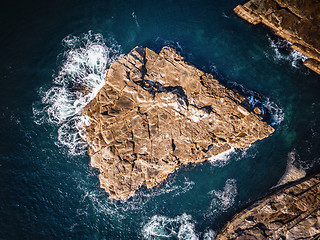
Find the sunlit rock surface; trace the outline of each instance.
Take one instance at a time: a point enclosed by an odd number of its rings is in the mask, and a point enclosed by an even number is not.
[[[309,58],[303,64],[320,75],[320,2],[316,0],[251,0],[242,6],[238,5],[234,10],[236,14],[245,20],[253,24],[262,23],[274,30],[277,35],[289,41],[294,45],[290,46],[295,50]]]
[[[233,148],[242,148],[268,136],[275,130],[262,120],[261,112],[259,108],[251,109],[246,99],[237,92],[229,90],[220,84],[212,75],[203,72],[188,63],[170,47],[164,47],[159,54],[147,48],[136,47],[126,56],[113,63],[107,71],[105,85],[91,102],[83,109],[83,113],[89,117],[92,124],[86,127],[86,134],[92,166],[98,168],[101,187],[107,191],[110,198],[124,199],[133,195],[140,186],[144,184],[149,188],[156,186],[165,180],[169,174],[186,164],[204,161],[213,156]]]
[[[237,240],[248,239],[305,239],[319,239],[320,233],[320,174],[307,178],[285,187],[255,203],[250,207],[235,215],[232,220],[228,223],[217,237],[216,240],[237,239]]]

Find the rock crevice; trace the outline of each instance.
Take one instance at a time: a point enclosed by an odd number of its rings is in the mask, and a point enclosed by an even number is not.
[[[320,236],[320,213],[319,209],[320,205],[320,173],[280,188],[274,193],[256,202],[248,208],[237,214],[227,224],[217,236],[216,240],[235,239],[318,239]]]
[[[283,0],[251,0],[243,5],[239,5],[233,10],[236,14],[245,20],[253,24],[262,23],[272,29],[276,34],[292,43],[292,48],[306,56],[308,58],[303,64],[320,75],[320,2],[317,0],[289,0],[291,1]]]
[[[165,47],[158,54],[147,48],[136,47],[127,55],[112,64],[107,71],[105,84],[95,98],[81,111],[90,118],[91,124],[86,127],[86,138],[92,166],[100,170],[99,178],[101,186],[109,193],[109,197],[123,199],[133,195],[144,183],[149,189],[159,184],[182,165],[191,163],[204,161],[215,155],[233,148],[242,148],[268,136],[275,130],[264,121],[260,111],[251,109],[245,97],[224,87],[210,74],[205,73],[186,62],[173,48]]]

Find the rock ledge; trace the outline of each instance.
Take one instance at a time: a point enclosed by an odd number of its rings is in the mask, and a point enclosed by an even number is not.
[[[320,235],[320,174],[303,179],[292,184],[286,185],[274,193],[256,202],[250,207],[235,215],[231,221],[223,228],[221,232],[216,238],[216,240],[237,239],[237,240],[246,239],[260,239],[319,239]]]
[[[210,74],[204,73],[188,63],[173,48],[165,47],[158,54],[147,48],[136,47],[127,55],[113,63],[107,71],[105,84],[95,98],[81,111],[90,118],[91,124],[86,127],[86,138],[92,166],[100,170],[99,176],[101,187],[108,192],[110,198],[124,199],[133,195],[144,183],[149,189],[159,184],[182,165],[204,161],[213,156],[233,148],[242,148],[268,136],[275,130],[263,120],[260,109],[251,109],[246,98],[239,94],[224,87]]]
[[[316,0],[251,0],[243,5],[239,5],[233,10],[236,14],[245,20],[253,24],[263,23],[265,25],[274,30],[277,35],[287,40],[293,44],[291,48],[305,55],[308,59],[304,61],[304,65],[320,75],[320,2]]]

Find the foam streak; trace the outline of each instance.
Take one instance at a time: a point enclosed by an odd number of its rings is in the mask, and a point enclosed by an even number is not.
[[[62,40],[62,44],[65,48],[63,54],[60,55],[62,64],[58,72],[54,77],[53,81],[54,85],[49,90],[45,92],[42,101],[45,121],[58,127],[58,145],[67,146],[68,150],[71,155],[75,155],[82,154],[85,150],[85,144],[82,139],[85,139],[84,126],[90,123],[87,117],[83,116],[81,111],[96,95],[103,86],[105,82],[106,69],[110,66],[110,64],[121,56],[119,46],[111,41],[106,41],[101,34],[92,34],[91,31],[79,37],[75,36],[68,36]],[[34,109],[35,114],[40,112]]]

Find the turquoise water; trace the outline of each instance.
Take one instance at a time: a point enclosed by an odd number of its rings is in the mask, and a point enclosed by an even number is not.
[[[320,171],[320,103],[319,99],[320,77],[301,65],[302,55],[287,50],[287,43],[280,40],[262,26],[253,26],[241,20],[232,13],[232,8],[245,1],[93,1],[35,1],[31,3],[7,3],[0,11],[2,35],[1,33],[0,75],[1,79],[0,100],[0,239],[211,239],[232,215],[276,185],[285,172],[289,162],[309,174]],[[151,190],[144,187],[132,198],[125,201],[108,200],[108,196],[99,186],[97,170],[90,167],[88,155],[76,129],[84,120],[79,113],[83,105],[89,100],[74,89],[78,86],[90,88],[93,94],[103,83],[104,71],[112,61],[127,53],[137,45],[148,47],[156,51],[167,45],[177,48],[187,59],[199,68],[212,73],[224,84],[229,86],[235,83],[254,99],[258,99],[272,115],[270,119],[276,130],[270,137],[254,144],[249,148],[228,153],[210,162],[187,166],[180,169],[161,185]]]

